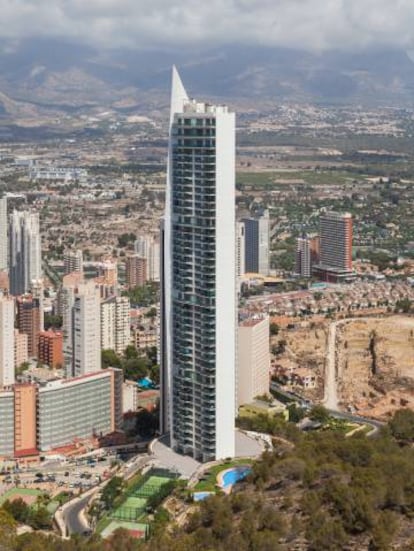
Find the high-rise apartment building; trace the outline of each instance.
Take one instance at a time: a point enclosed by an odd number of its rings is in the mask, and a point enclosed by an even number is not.
[[[162,345],[162,428],[170,433],[171,446],[177,451],[203,461],[235,456],[235,353],[236,339],[235,222],[235,117],[226,106],[215,106],[189,99],[178,74],[174,68],[172,88],[165,223],[163,240]]]
[[[126,257],[126,284],[129,289],[133,288],[137,286],[141,286],[145,284],[147,280],[147,259],[137,254]]]
[[[258,273],[265,275],[269,275],[269,250],[270,230],[269,215],[267,210],[260,216],[253,218],[247,218],[243,219],[245,240],[245,273]]]
[[[8,224],[7,219],[7,200],[6,196],[0,197],[0,271],[7,271],[8,267],[8,251],[7,228]]]
[[[245,226],[243,222],[237,222],[236,225],[236,276],[238,277],[242,276],[245,272]]]
[[[270,374],[270,357],[269,334],[269,317],[261,319],[247,319],[239,324],[238,333],[237,376],[237,406],[250,403],[257,397],[269,394]]]
[[[295,272],[301,276],[301,277],[308,278],[312,276],[312,267],[317,264],[319,260],[319,236],[311,236],[304,234],[301,237],[297,238]]]
[[[135,253],[146,259],[147,276],[147,280],[152,281],[160,281],[160,245],[158,236],[150,235],[138,235],[134,245]]]
[[[59,331],[47,330],[49,331],[42,331],[39,335],[39,349],[38,358],[41,363],[47,365],[53,369],[62,368],[64,364],[63,359],[63,334]]]
[[[0,296],[0,387],[12,385],[15,379],[14,334],[15,307],[14,300],[10,297],[4,296]]]
[[[17,311],[17,327],[21,333],[27,334],[28,338],[28,354],[30,358],[38,358],[38,354],[39,334],[42,329],[41,322],[41,308],[39,299],[29,294],[20,296],[16,298]]]
[[[103,350],[108,349],[112,349],[118,354],[123,354],[125,350],[131,341],[130,326],[130,302],[128,297],[111,297],[101,302],[101,347]]]
[[[314,268],[314,274],[326,281],[336,282],[346,280],[353,277],[352,262],[352,238],[353,234],[352,215],[348,213],[327,212],[320,216],[320,258],[319,263]]]
[[[15,358],[14,360],[15,364],[15,368],[20,367],[23,363],[27,362],[29,358],[28,351],[28,335],[24,333],[21,333],[18,329],[14,329],[14,348]]]
[[[42,275],[41,258],[41,244],[39,226],[39,214],[31,212],[15,210],[10,216],[9,221],[9,267],[10,293],[16,296],[24,294],[30,290],[32,281],[41,279]]]
[[[83,273],[83,255],[82,250],[76,249],[77,250],[69,249],[64,252],[64,273],[65,275],[70,273],[75,272]]]
[[[101,369],[101,345],[100,300],[99,289],[92,280],[72,286],[63,287],[65,307],[63,318],[64,360],[67,378],[82,376],[89,373],[93,373]]]

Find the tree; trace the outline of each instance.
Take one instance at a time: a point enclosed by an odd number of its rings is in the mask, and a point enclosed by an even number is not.
[[[393,417],[389,423],[392,435],[399,440],[410,441],[414,441],[414,413],[412,410],[404,408],[398,410],[394,413]]]
[[[16,522],[13,517],[4,507],[0,507],[0,549],[4,549],[6,551],[9,549],[13,549],[16,537],[16,530],[17,526]]]
[[[328,421],[330,416],[328,410],[322,405],[317,405],[313,406],[309,414],[309,418],[314,421],[319,422],[323,424],[327,422]]]
[[[114,367],[118,368],[121,367],[122,362],[120,357],[116,354],[114,350],[110,349],[106,349],[101,351],[101,358],[102,368]]]
[[[270,331],[270,335],[275,336],[279,333],[280,329],[279,325],[276,323],[272,322],[269,327]]]

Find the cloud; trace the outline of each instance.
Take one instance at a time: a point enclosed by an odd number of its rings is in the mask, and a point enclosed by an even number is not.
[[[236,43],[282,46],[317,51],[332,49],[356,50],[369,47],[396,47],[414,51],[414,0],[313,0],[60,0],[0,0],[0,36],[13,40],[36,36],[69,38],[97,46],[108,48],[123,46],[147,48],[152,47],[173,47],[214,46],[223,44]]]

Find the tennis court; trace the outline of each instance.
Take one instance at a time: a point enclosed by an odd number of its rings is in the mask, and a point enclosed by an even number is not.
[[[147,511],[148,502],[153,496],[157,496],[163,486],[176,478],[176,474],[167,471],[163,472],[155,471],[154,475],[151,471],[145,478],[140,480],[135,486],[129,490],[124,501],[110,514],[110,518],[118,521],[131,522],[135,522],[143,518]]]
[[[106,538],[119,528],[127,529],[131,536],[140,539],[145,538],[148,532],[148,524],[140,523],[127,522],[117,521],[111,521],[109,525],[103,530],[101,534],[103,538]]]

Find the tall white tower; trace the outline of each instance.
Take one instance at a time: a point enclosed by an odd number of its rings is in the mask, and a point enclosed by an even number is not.
[[[0,271],[5,271],[8,267],[8,257],[7,224],[7,200],[6,196],[0,197]]]
[[[14,300],[10,297],[0,295],[0,387],[14,384],[14,379],[15,375],[14,368],[15,364],[14,357],[14,331],[15,309]]]
[[[15,295],[19,295],[29,291],[33,280],[38,280],[42,278],[41,255],[41,243],[39,225],[39,214],[31,212],[15,210],[10,216],[9,225],[9,267],[10,289],[11,294]]]
[[[75,377],[97,372],[101,369],[101,315],[99,287],[92,281],[85,282],[81,281],[77,283],[64,285],[63,316],[64,358],[67,378]]]
[[[79,287],[78,293],[75,297],[73,309],[73,325],[74,329],[73,336],[73,357],[74,377],[96,372],[101,369],[101,345],[100,322],[100,297],[99,290],[93,282],[88,282]]]
[[[165,223],[163,242],[163,300],[162,379],[164,400],[162,426],[169,431],[172,448],[202,461],[224,458],[235,455],[235,345],[236,341],[235,222],[235,117],[226,106],[214,106],[189,99],[177,71],[173,68]]]

